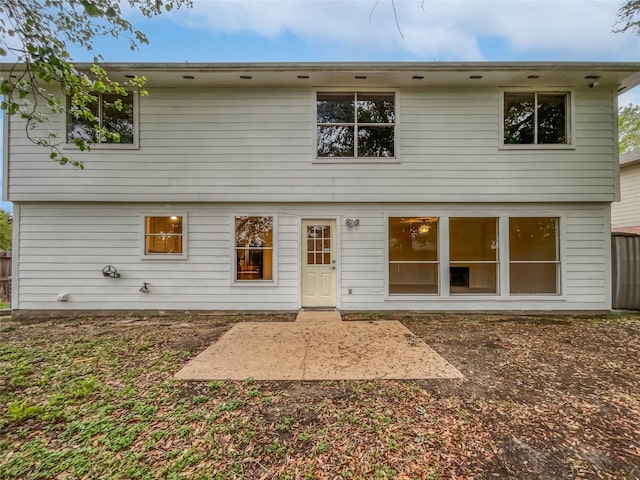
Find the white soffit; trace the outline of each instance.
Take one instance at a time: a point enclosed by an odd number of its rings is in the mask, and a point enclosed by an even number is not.
[[[402,62],[398,63],[276,63],[267,64],[251,63],[218,64],[214,63],[154,64],[107,64],[103,65],[115,77],[138,74],[147,77],[149,86],[262,86],[277,87],[312,86],[316,87],[331,86],[356,87],[360,86],[413,87],[435,86],[442,87],[467,87],[472,85],[480,87],[543,86],[586,87],[596,80],[598,85],[614,87],[621,92],[640,84],[640,63],[579,63],[557,62],[552,63],[530,62],[489,63],[485,62],[459,63],[425,63]]]

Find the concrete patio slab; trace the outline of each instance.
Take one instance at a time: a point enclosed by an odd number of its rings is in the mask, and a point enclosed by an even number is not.
[[[325,322],[250,322],[237,324],[216,342],[192,360],[174,376],[178,380],[243,380],[249,378],[257,380],[324,380],[464,378],[460,372],[399,322],[391,321],[348,322],[329,321]]]
[[[339,311],[333,310],[329,311],[317,310],[301,310],[298,315],[296,319],[297,322],[308,322],[337,321],[342,321],[341,316]]]

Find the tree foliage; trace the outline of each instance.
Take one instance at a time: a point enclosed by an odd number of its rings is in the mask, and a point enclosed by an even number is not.
[[[619,109],[618,118],[619,148],[620,153],[624,153],[636,149],[640,148],[640,105],[630,104]]]
[[[630,31],[640,36],[640,0],[628,0],[619,8],[617,16],[618,20],[614,28],[614,32],[622,33],[623,32]]]
[[[73,63],[68,47],[75,45],[92,52],[96,38],[106,36],[126,38],[132,51],[147,43],[149,39],[122,16],[122,5],[127,3],[114,0],[3,0],[0,4],[0,58],[13,63],[11,67],[2,72],[0,79],[0,93],[3,97],[1,108],[10,115],[17,115],[26,121],[29,139],[35,143],[50,148],[50,158],[61,164],[69,164],[82,168],[82,162],[72,161],[62,153],[60,146],[67,139],[57,139],[55,133],[49,131],[45,136],[35,133],[35,127],[45,121],[47,113],[64,113],[94,126],[97,138],[112,142],[119,142],[118,132],[100,125],[91,106],[97,101],[97,95],[106,93],[127,96],[129,89],[139,89],[142,95],[147,94],[142,88],[146,80],[144,77],[135,77],[123,83],[111,80],[105,70],[98,65],[103,56],[95,54],[92,67],[80,70]],[[149,17],[184,6],[191,6],[191,0],[128,0],[128,5]],[[90,149],[93,139],[75,138],[74,142],[81,151]],[[68,102],[62,100],[47,88],[47,84],[59,85]]]
[[[12,216],[7,212],[3,210],[0,210],[0,251],[10,251],[12,243]]]

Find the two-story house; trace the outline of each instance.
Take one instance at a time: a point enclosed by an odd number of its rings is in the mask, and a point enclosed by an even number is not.
[[[603,310],[611,309],[610,203],[618,199],[617,95],[640,83],[640,63],[433,63],[113,64],[105,66],[115,79],[135,74],[147,76],[149,96],[127,95],[122,112],[112,109],[114,98],[102,96],[96,108],[101,122],[121,130],[121,142],[96,144],[90,152],[66,152],[85,163],[85,170],[61,167],[50,160],[47,151],[28,142],[21,119],[4,117],[4,199],[14,202],[14,262],[12,307],[17,311],[160,310],[292,310],[309,307],[367,310]],[[91,135],[91,125],[53,114],[45,126],[70,142],[78,135]]]

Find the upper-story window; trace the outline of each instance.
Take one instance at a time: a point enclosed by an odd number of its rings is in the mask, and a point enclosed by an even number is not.
[[[394,144],[395,140],[395,94],[391,92],[317,92],[317,157],[390,158],[395,156]]]
[[[569,97],[568,93],[546,92],[504,92],[504,135],[503,140],[505,145],[549,145],[568,144],[569,120]]]
[[[76,117],[72,114],[67,114],[67,142],[72,143],[79,138],[97,144],[120,144],[130,146],[136,144],[135,106],[135,94],[131,93],[125,96],[114,94],[96,94],[97,101],[89,106],[91,112],[95,117],[94,121]],[[97,135],[96,126],[107,129],[118,134],[118,138],[101,138]]]

